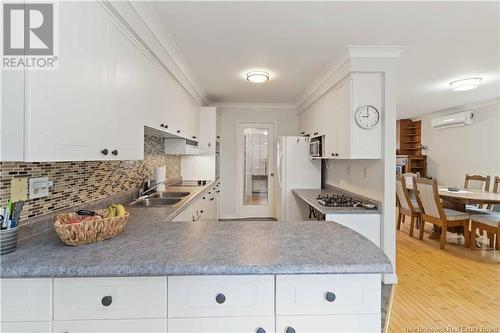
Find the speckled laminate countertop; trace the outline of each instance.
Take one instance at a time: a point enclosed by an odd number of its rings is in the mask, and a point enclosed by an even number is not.
[[[313,207],[322,214],[380,214],[380,202],[358,195],[348,192],[332,186],[328,186],[326,189],[293,189],[292,192],[308,204]],[[316,197],[321,194],[322,195],[341,194],[345,194],[350,196],[363,202],[374,204],[378,207],[373,209],[368,209],[361,207],[326,207],[319,204]]]
[[[138,276],[189,275],[281,274],[331,274],[354,273],[392,273],[392,267],[386,255],[374,244],[359,234],[338,224],[315,222],[265,222],[261,221],[217,222],[168,222],[162,209],[151,208],[147,209],[130,209],[131,216],[123,232],[113,239],[76,247],[67,246],[61,242],[53,230],[48,231],[20,241],[17,251],[1,256],[1,278]]]

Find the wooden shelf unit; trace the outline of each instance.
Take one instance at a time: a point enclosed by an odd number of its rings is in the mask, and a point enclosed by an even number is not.
[[[398,121],[398,144],[397,155],[408,155],[408,163],[405,167],[405,172],[421,173],[419,174],[424,177],[426,176],[427,163],[426,156],[422,155],[421,140],[421,121],[413,121],[410,119],[402,119]]]

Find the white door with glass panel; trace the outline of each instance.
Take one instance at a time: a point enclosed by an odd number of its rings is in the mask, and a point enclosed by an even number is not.
[[[237,201],[236,208],[239,217],[274,217],[274,195],[273,191],[274,179],[274,123],[239,123],[237,128],[236,149],[236,167]]]

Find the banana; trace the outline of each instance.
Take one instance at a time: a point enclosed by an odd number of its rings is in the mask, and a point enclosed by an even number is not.
[[[126,211],[123,205],[119,204],[115,206],[116,208],[116,216],[121,217],[121,216],[125,216],[126,215]]]

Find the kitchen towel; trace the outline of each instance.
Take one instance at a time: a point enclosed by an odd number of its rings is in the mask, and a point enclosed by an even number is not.
[[[155,183],[158,184],[162,182],[164,182],[162,184],[158,185],[156,191],[165,191],[165,183],[164,183],[166,179],[166,165],[162,166],[155,167]]]

